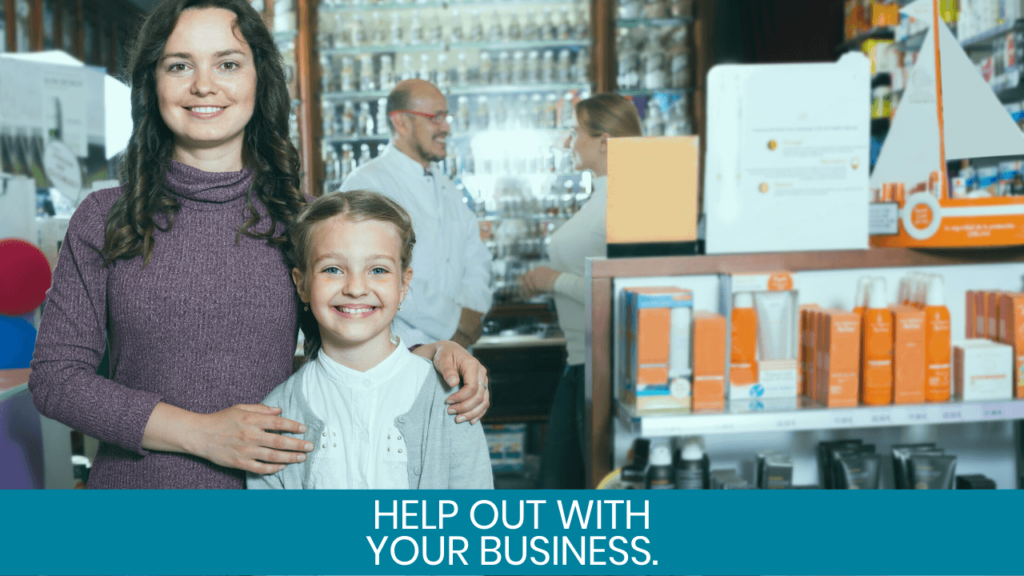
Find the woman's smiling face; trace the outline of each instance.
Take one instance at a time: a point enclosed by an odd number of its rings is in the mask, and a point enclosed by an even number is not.
[[[301,299],[308,303],[320,327],[321,339],[325,352],[371,343],[385,345],[390,341],[390,324],[401,302],[405,297],[412,270],[401,271],[401,239],[394,225],[376,220],[353,221],[342,214],[320,223],[313,235],[305,277],[296,269],[293,274]]]
[[[180,158],[182,154],[195,154],[205,150],[241,148],[246,126],[253,115],[257,79],[254,59],[250,48],[235,27],[236,15],[228,10],[217,8],[184,10],[167,42],[161,59],[156,64],[156,84],[161,116],[175,138],[175,156]]]

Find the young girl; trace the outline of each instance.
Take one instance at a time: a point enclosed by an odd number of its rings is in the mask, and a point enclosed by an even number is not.
[[[304,306],[301,316],[307,364],[267,396],[265,404],[282,407],[282,417],[306,423],[305,434],[285,434],[310,441],[316,446],[308,459],[270,475],[247,474],[248,489],[493,489],[489,454],[482,429],[467,422],[457,424],[445,401],[452,391],[426,361],[410,353],[403,342],[391,333],[390,325],[405,298],[413,272],[410,266],[415,237],[410,218],[404,209],[383,195],[362,190],[324,195],[310,204],[300,215],[291,230],[290,262],[293,280]]]

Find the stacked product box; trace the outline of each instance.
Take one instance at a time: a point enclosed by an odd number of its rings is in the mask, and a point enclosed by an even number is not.
[[[691,347],[693,327],[692,294],[689,290],[671,287],[625,288],[626,368],[619,399],[638,413],[689,409],[691,405],[692,379]]]
[[[524,466],[524,454],[526,430],[526,424],[498,424],[494,425],[483,425],[492,465],[492,470],[496,472],[515,472],[522,471]]]
[[[954,344],[954,355],[957,360],[955,371],[957,396],[964,399],[1024,398],[1024,293],[986,290],[967,291],[965,333],[968,340]],[[1011,379],[1011,383],[1005,394],[994,386],[1002,371],[995,365],[989,363],[1004,355],[1008,357],[1005,368]],[[971,368],[987,367],[982,371],[991,373],[985,378]]]

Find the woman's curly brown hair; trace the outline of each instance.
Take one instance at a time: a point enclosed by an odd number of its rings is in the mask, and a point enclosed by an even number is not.
[[[192,9],[217,8],[229,10],[236,15],[235,27],[252,51],[257,75],[254,112],[245,129],[242,162],[255,173],[246,197],[246,208],[250,217],[239,227],[237,241],[242,234],[277,245],[286,243],[285,235],[276,234],[279,223],[289,226],[306,202],[300,190],[300,164],[298,152],[288,138],[290,102],[283,62],[273,37],[260,16],[247,0],[163,0],[151,11],[142,24],[129,53],[125,76],[131,88],[133,132],[125,153],[121,177],[123,194],[113,205],[108,216],[103,251],[106,266],[120,259],[129,260],[142,254],[144,266],[152,259],[155,230],[170,231],[180,204],[169,194],[165,174],[171,163],[175,137],[160,114],[156,83],[156,66],[182,12]],[[254,230],[262,219],[253,201],[253,193],[266,209],[271,225]],[[166,222],[164,227],[156,222],[161,214]]]

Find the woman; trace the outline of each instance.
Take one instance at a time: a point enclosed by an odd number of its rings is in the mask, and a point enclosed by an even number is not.
[[[542,488],[585,489],[584,460],[585,433],[584,429],[585,295],[584,267],[586,257],[606,256],[607,162],[608,138],[641,136],[641,123],[634,104],[621,96],[612,94],[599,94],[576,103],[575,110],[577,123],[570,138],[576,170],[591,170],[594,176],[592,196],[582,209],[554,233],[548,249],[552,267],[539,267],[523,275],[520,280],[523,291],[528,295],[554,293],[559,323],[567,339],[567,368],[557,387],[542,454]]]
[[[286,230],[306,202],[299,189],[299,156],[288,140],[289,101],[281,59],[271,35],[247,0],[165,0],[153,9],[140,30],[127,66],[132,87],[133,133],[124,157],[123,187],[91,193],[72,217],[42,317],[29,385],[39,411],[102,441],[90,478],[89,488],[243,488],[245,471],[270,474],[305,459],[313,444],[271,432],[302,432],[303,424],[278,417],[281,410],[258,403],[291,374],[297,331],[297,300],[282,254]],[[452,402],[463,419],[479,420],[488,405],[485,372],[464,350],[448,342],[420,347],[416,353],[433,358],[449,383],[458,381],[457,368],[468,383]],[[106,344],[109,349],[109,380],[95,374]]]

